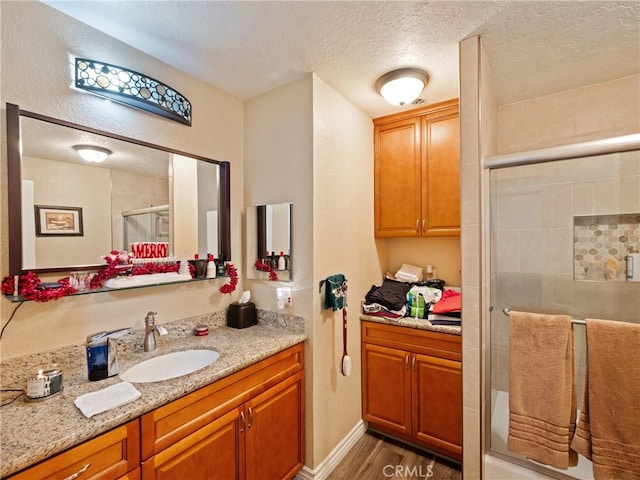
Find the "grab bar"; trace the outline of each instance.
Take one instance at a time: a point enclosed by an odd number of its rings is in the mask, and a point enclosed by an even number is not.
[[[571,318],[573,319],[571,320],[573,324],[586,325],[586,320],[575,319]],[[504,314],[508,316],[510,312],[510,310],[509,308],[505,308],[502,310],[503,314]]]

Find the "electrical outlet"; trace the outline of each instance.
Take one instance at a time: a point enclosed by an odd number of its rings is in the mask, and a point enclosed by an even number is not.
[[[292,287],[279,287],[276,291],[277,302],[278,308],[284,308],[284,306],[291,307],[292,305]]]

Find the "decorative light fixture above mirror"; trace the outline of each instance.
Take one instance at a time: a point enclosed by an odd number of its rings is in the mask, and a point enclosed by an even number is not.
[[[426,86],[429,80],[429,75],[423,70],[416,68],[403,68],[386,73],[376,81],[375,86],[377,92],[390,104],[401,106],[411,102],[418,98],[418,97]]]
[[[191,104],[188,99],[171,87],[147,75],[128,69],[100,61],[81,58],[75,58],[75,87],[126,105],[141,109],[187,125],[191,127],[192,109]]]
[[[100,163],[104,161],[107,157],[113,153],[112,151],[106,148],[96,146],[88,145],[74,145],[72,148],[76,151],[81,158],[86,161],[92,163]]]

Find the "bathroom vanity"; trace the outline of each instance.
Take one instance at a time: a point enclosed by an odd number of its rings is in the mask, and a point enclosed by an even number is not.
[[[304,459],[304,383],[303,364],[305,335],[303,322],[297,317],[265,322],[264,317],[257,326],[239,330],[223,327],[224,314],[214,314],[206,322],[211,326],[209,336],[197,337],[192,334],[193,327],[204,320],[199,318],[165,324],[169,331],[166,342],[153,353],[142,353],[139,331],[129,339],[121,339],[120,371],[157,354],[196,348],[209,348],[220,352],[220,358],[213,364],[189,375],[160,382],[134,384],[143,395],[136,401],[86,419],[72,403],[77,396],[117,383],[121,380],[116,376],[100,382],[87,381],[82,346],[66,347],[57,351],[9,360],[2,366],[12,368],[11,378],[3,378],[3,388],[9,388],[8,382],[18,383],[30,361],[62,360],[66,384],[63,392],[42,402],[27,403],[20,399],[3,408],[2,455],[1,477],[16,480],[84,478],[101,479],[166,479],[187,478],[230,479],[293,478],[302,467]]]
[[[388,320],[380,317],[361,315],[362,361],[362,409],[363,419],[368,422],[369,428],[459,461],[462,461],[462,407],[461,344],[460,327],[431,326],[428,321],[411,319]]]

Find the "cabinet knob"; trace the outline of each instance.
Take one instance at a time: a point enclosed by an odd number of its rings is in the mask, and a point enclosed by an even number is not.
[[[405,358],[405,369],[408,369],[409,359],[409,355],[406,355]]]
[[[251,428],[253,424],[253,411],[251,407],[250,406],[248,410],[249,414],[249,418],[248,427],[246,428]]]
[[[240,414],[241,422],[241,426],[240,431],[242,434],[245,430],[246,426],[246,421],[245,416],[243,411],[241,411]]]
[[[416,358],[415,355],[412,359],[412,369],[415,373],[416,362]]]
[[[419,231],[420,219],[417,219],[416,222],[416,229],[417,233]]]
[[[423,218],[422,221],[422,230],[424,233],[425,229],[426,219]]]

